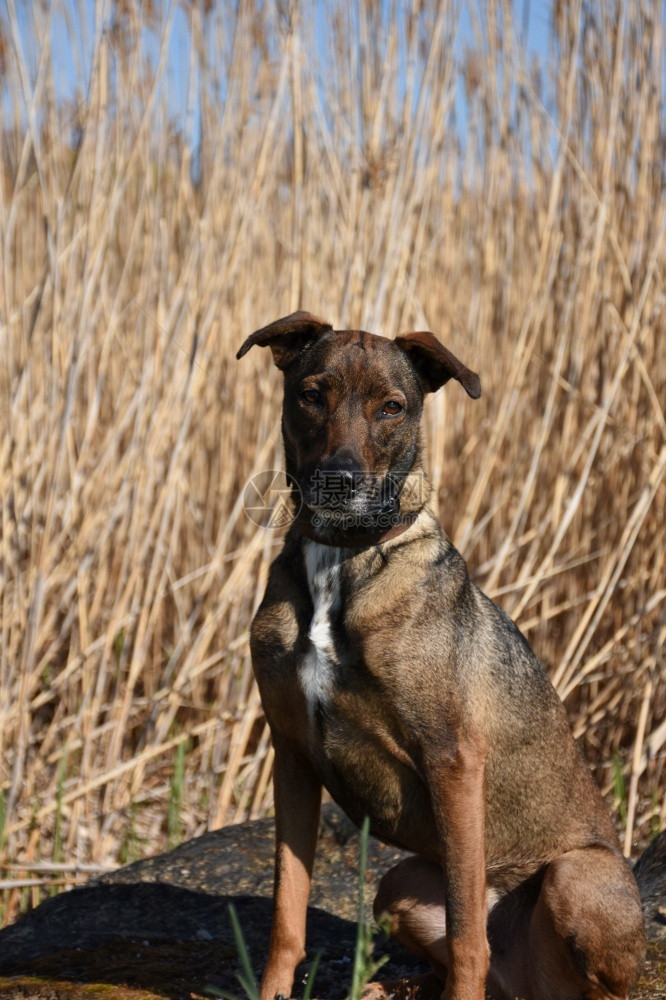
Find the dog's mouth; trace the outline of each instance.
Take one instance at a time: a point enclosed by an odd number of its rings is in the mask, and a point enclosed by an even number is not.
[[[365,530],[371,531],[392,526],[392,521],[399,519],[401,482],[398,478],[390,474],[381,477],[355,472],[327,472],[316,470],[303,481],[301,487],[303,502],[310,512],[313,524],[327,524],[347,530],[361,532]]]

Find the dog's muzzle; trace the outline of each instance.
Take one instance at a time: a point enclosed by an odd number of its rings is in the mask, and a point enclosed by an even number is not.
[[[374,530],[391,526],[391,519],[399,515],[399,504],[400,484],[390,474],[380,477],[349,469],[316,469],[302,485],[303,501],[316,518],[350,528]]]

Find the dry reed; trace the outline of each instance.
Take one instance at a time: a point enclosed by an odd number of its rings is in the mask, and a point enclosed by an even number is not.
[[[302,306],[340,324],[393,335],[410,328],[433,329],[481,376],[484,395],[476,404],[451,388],[429,400],[425,412],[430,470],[446,526],[480,584],[514,616],[551,672],[611,807],[616,807],[611,759],[618,753],[628,788],[627,850],[666,821],[666,736],[665,315],[663,28],[658,0],[554,3],[549,63],[529,66],[509,0],[470,8],[469,44],[461,57],[455,3],[391,5],[341,0],[328,5],[188,4],[185,11],[132,2],[95,5],[92,70],[70,102],[59,100],[52,29],[61,5],[10,3],[0,21],[4,125],[0,171],[0,699],[2,858],[17,887],[5,891],[4,920],[38,899],[49,860],[53,879],[166,847],[170,801],[184,837],[272,809],[269,736],[251,673],[246,632],[281,537],[248,521],[240,498],[248,476],[282,464],[279,434],[280,378],[261,351],[237,366],[233,353],[251,329]],[[185,134],[202,125],[196,158],[175,124],[165,91],[170,39],[186,21],[190,64]],[[139,40],[148,30],[157,41],[154,62],[141,58]],[[81,30],[73,4],[64,6],[72,45]],[[179,745],[185,744],[184,777],[175,781]]]

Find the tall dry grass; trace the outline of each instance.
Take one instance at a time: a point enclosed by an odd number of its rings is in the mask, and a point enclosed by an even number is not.
[[[5,920],[40,893],[45,871],[66,882],[80,866],[112,863],[163,848],[175,833],[185,837],[272,808],[270,739],[251,673],[247,629],[281,538],[246,519],[240,497],[249,475],[280,465],[280,378],[261,351],[237,366],[234,351],[253,328],[302,306],[340,324],[394,335],[411,327],[433,329],[482,377],[484,395],[477,404],[450,388],[426,405],[429,461],[443,520],[480,584],[514,616],[550,670],[611,807],[626,808],[626,849],[665,822],[666,420],[663,27],[659,0],[559,1],[553,5],[550,58],[538,67],[528,60],[509,0],[469,8],[469,38],[456,42],[456,3],[392,5],[342,0],[327,5],[187,4],[189,66],[186,135],[202,125],[196,156],[174,124],[166,91],[171,31],[183,11],[130,2],[96,5],[92,69],[73,101],[60,101],[52,27],[64,8],[10,1],[0,17],[4,124],[0,186],[0,396],[4,430],[0,438],[0,718],[4,885],[19,879],[29,887],[5,893]],[[155,37],[156,64],[139,55],[142,31]],[[65,30],[77,38],[77,7],[71,3]]]

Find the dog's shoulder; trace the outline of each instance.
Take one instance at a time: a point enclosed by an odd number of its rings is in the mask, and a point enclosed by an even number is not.
[[[265,593],[252,622],[251,633],[251,645],[253,657],[260,664],[265,655],[273,659],[278,655],[294,652],[299,640],[299,636],[304,632],[311,613],[311,604],[307,588],[304,584],[305,570],[301,546],[288,535],[283,548],[273,562],[270,568]]]
[[[505,611],[485,594],[471,577],[463,557],[447,537],[443,535],[436,557],[432,560],[430,593],[436,592],[437,600],[429,603],[435,610],[448,655],[454,657],[457,681],[464,686],[466,678],[475,690],[485,688],[502,701],[506,699],[514,703],[535,699],[551,709],[559,703],[544,667],[518,626]]]

